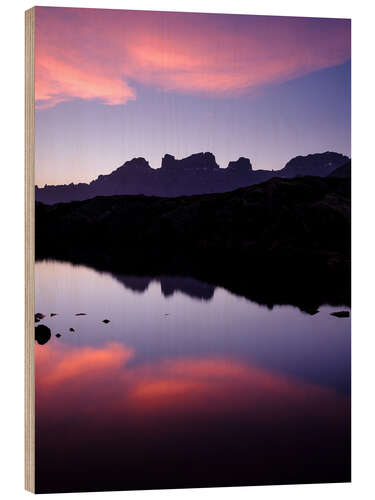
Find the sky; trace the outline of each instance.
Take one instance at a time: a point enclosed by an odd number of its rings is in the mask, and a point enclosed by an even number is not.
[[[165,153],[181,158],[200,151],[212,151],[221,167],[242,156],[249,157],[255,169],[280,169],[294,156],[327,151],[336,151],[350,156],[351,64],[350,20],[234,15],[37,7],[35,19],[36,185],[86,182],[111,171],[134,157],[142,156],[156,169]]]

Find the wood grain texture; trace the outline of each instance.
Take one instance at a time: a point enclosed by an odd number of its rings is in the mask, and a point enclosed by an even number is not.
[[[31,492],[35,492],[35,384],[34,353],[34,223],[35,204],[34,195],[35,134],[34,130],[35,116],[34,56],[34,41],[35,11],[33,7],[25,12],[25,489]]]

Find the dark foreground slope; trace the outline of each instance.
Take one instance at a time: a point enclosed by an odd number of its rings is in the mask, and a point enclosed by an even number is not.
[[[121,273],[157,275],[165,274],[188,275],[225,287],[234,292],[270,306],[276,303],[292,303],[312,313],[321,303],[348,304],[350,299],[350,185],[348,179],[329,177],[304,177],[293,179],[274,178],[262,184],[236,190],[228,193],[167,198],[136,196],[99,197],[84,201],[52,205],[36,204],[36,258],[52,257],[90,265],[100,269]]]
[[[350,161],[346,163],[337,168],[332,172],[328,175],[331,177],[338,177],[351,179],[351,161]]]

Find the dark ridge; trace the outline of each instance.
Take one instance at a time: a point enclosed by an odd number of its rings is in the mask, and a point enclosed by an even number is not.
[[[330,177],[351,178],[351,161],[350,161],[339,167],[329,174]]]
[[[348,157],[338,153],[332,152],[328,152],[321,154],[312,154],[305,156],[298,156],[289,161],[285,166],[285,167],[278,172],[278,176],[290,178],[296,177],[309,176],[313,175],[323,177],[327,176],[336,169],[349,161]]]
[[[50,257],[88,265],[120,276],[132,275],[136,278],[124,278],[124,285],[141,290],[148,286],[147,276],[189,276],[215,286],[222,286],[233,292],[270,307],[276,304],[293,304],[310,313],[317,310],[321,304],[346,305],[350,304],[350,181],[344,178],[330,177],[302,177],[293,179],[275,178],[264,183],[226,193],[176,197],[126,196],[98,197],[89,200],[53,205],[36,204],[36,255],[38,259]],[[181,283],[171,280],[163,284],[164,294],[180,289]],[[184,287],[193,290],[193,283],[185,282]],[[196,295],[203,294],[202,290],[195,290]]]

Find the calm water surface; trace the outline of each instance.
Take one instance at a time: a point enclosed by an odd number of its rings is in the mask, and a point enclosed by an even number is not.
[[[46,345],[35,345],[36,363],[36,487],[39,492],[98,490],[346,481],[350,480],[350,320],[333,317],[330,313],[343,307],[321,306],[318,314],[311,316],[292,306],[275,307],[271,310],[217,287],[190,278],[164,276],[152,278],[101,273],[91,268],[53,261],[36,263],[36,311],[47,315],[40,323],[48,325],[54,334]]]

